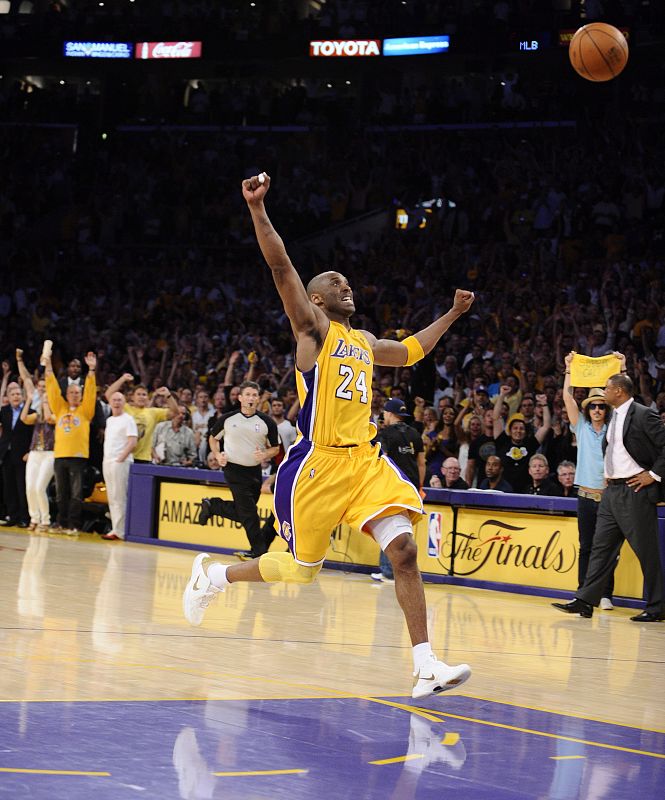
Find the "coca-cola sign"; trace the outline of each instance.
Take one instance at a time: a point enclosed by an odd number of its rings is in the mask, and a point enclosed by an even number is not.
[[[380,50],[381,40],[320,40],[318,41],[310,41],[310,56],[315,57],[349,57],[372,56],[380,56]]]
[[[136,59],[157,59],[200,58],[202,53],[202,41],[181,41],[179,42],[140,42],[136,43],[135,52]]]

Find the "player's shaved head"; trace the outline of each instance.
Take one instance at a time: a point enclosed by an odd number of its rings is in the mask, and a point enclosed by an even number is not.
[[[346,321],[355,311],[355,306],[353,302],[353,293],[345,276],[333,269],[314,276],[307,285],[306,291],[310,301],[324,312],[330,318],[339,322]]]
[[[338,274],[333,271],[326,271],[315,276],[310,280],[306,288],[307,294],[311,299],[311,295],[321,293],[327,285],[331,276]]]

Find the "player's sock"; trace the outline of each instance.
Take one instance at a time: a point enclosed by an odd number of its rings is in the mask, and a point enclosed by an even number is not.
[[[202,566],[205,573],[211,581],[212,585],[219,589],[224,589],[229,583],[226,574],[228,567],[212,559],[203,562]]]
[[[413,650],[414,672],[418,672],[422,666],[425,666],[429,660],[435,658],[431,646],[429,642],[424,642],[414,646]]]

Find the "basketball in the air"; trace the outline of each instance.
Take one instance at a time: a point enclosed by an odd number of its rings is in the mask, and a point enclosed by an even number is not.
[[[578,29],[571,40],[569,54],[571,64],[580,76],[588,80],[598,82],[608,81],[620,74],[626,65],[628,58],[628,44],[622,32],[612,25],[599,22],[593,22]]]

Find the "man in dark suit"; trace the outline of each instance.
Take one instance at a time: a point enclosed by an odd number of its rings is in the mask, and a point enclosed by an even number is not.
[[[62,396],[66,399],[67,390],[70,385],[78,385],[82,392],[84,388],[84,381],[82,377],[82,372],[81,361],[77,358],[73,358],[68,362],[67,369],[67,374],[58,381],[61,390]]]
[[[665,500],[665,427],[656,412],[634,402],[632,381],[625,373],[610,376],[605,387],[605,399],[614,411],[603,443],[604,465],[607,487],[602,496],[590,560],[585,580],[572,602],[552,604],[560,610],[589,618],[600,600],[608,577],[614,566],[624,539],[628,541],[639,561],[643,573],[646,604],[644,611],[630,619],[639,622],[658,622],[665,619],[665,604],[663,574],[659,552],[658,536],[657,503]]]
[[[29,522],[25,486],[26,463],[24,457],[29,450],[33,431],[32,427],[25,424],[19,417],[23,406],[23,394],[18,384],[14,383],[7,388],[8,404],[0,409],[0,462],[2,466],[2,479],[7,516],[0,524],[17,525],[26,528]]]

